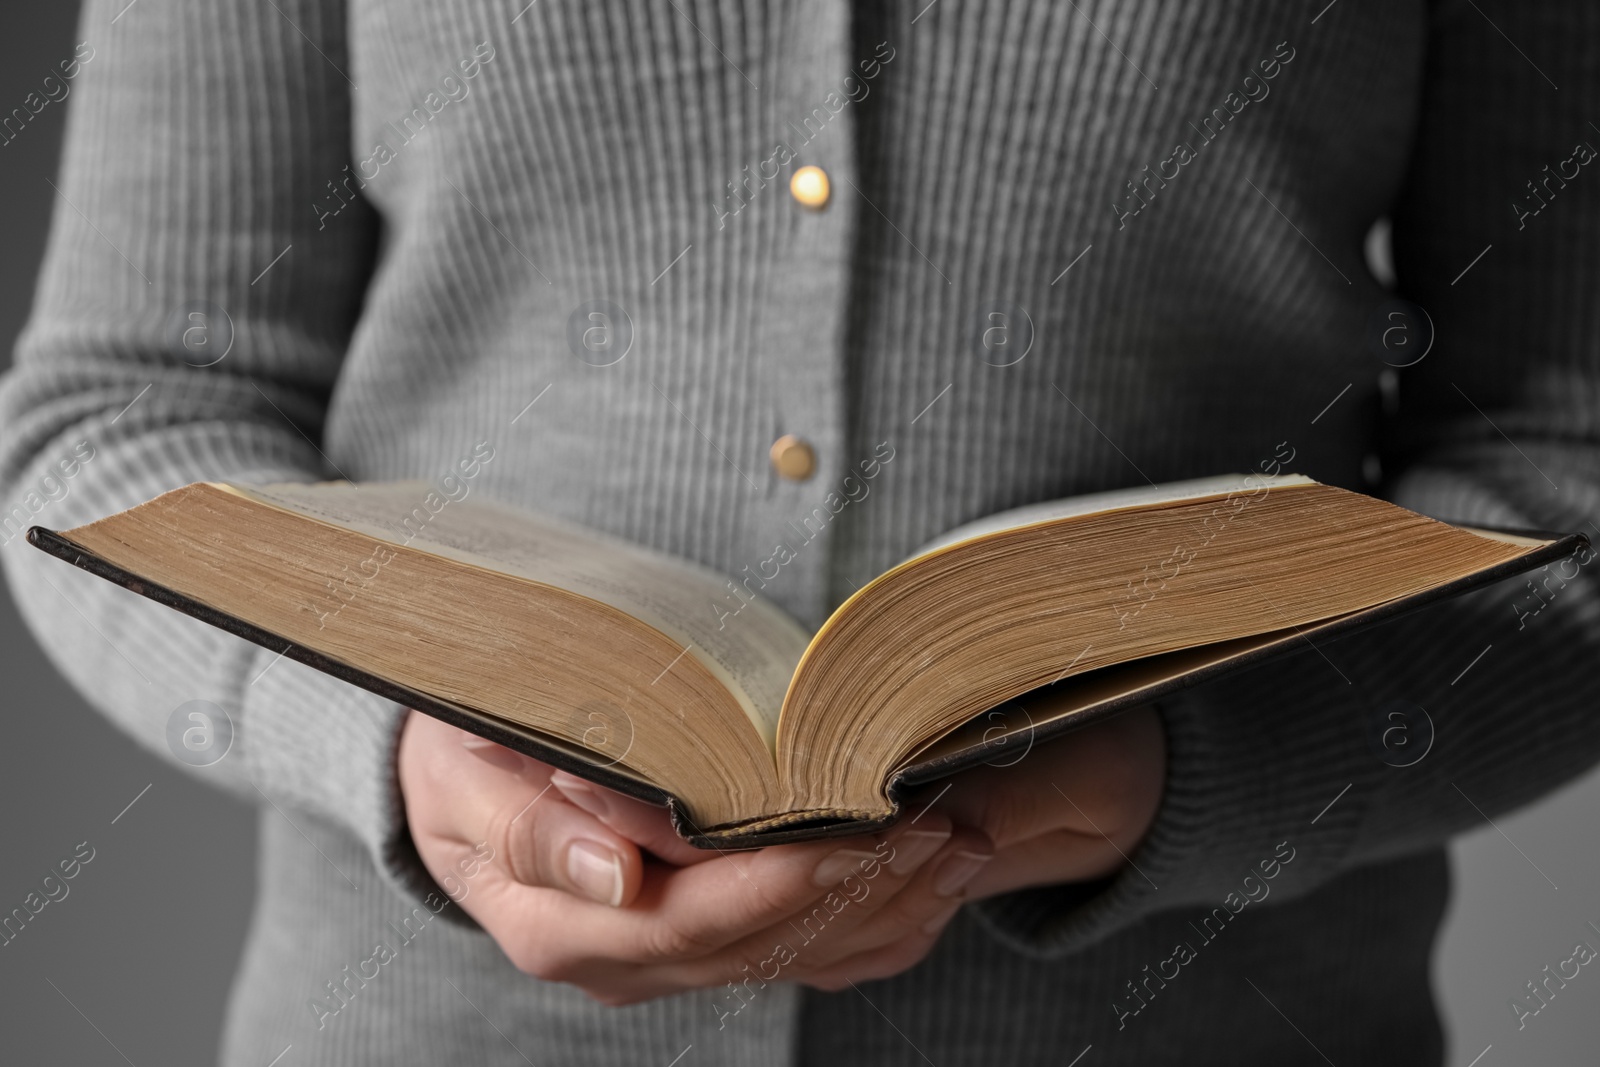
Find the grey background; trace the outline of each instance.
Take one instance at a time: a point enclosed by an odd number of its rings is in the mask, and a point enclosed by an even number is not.
[[[94,858],[68,883],[68,896],[45,906],[16,939],[0,948],[0,1064],[147,1067],[214,1063],[223,1010],[254,897],[255,822],[252,810],[151,755],[92,711],[52,668],[17,616],[7,592],[0,592],[0,892],[0,914],[9,914],[82,841],[94,847]],[[52,102],[0,151],[0,365],[9,367],[12,344],[26,316],[49,219],[65,108]],[[74,48],[76,3],[8,4],[0,20],[0,115],[9,115]],[[112,654],[107,648],[83,648],[71,654],[94,657]],[[0,552],[34,551],[16,540]],[[292,1051],[277,1067],[293,1067]]]
[[[49,904],[16,940],[0,948],[0,1058],[7,1062],[95,1064],[199,1064],[213,1061],[225,1002],[253,899],[255,828],[251,810],[155,758],[108,725],[56,674],[16,615],[0,579],[0,813],[0,914],[19,906],[45,875],[85,840],[96,850],[61,901]],[[1600,967],[1588,967],[1519,1031],[1507,1002],[1546,966],[1561,963],[1581,939],[1600,949],[1600,893],[1600,774],[1593,774],[1536,805],[1461,839],[1452,850],[1457,887],[1435,964],[1435,985],[1449,1033],[1452,1065],[1565,1065],[1595,1061],[1600,1038]],[[53,102],[0,152],[0,216],[6,241],[0,260],[0,368],[26,316],[50,212],[64,108]],[[14,6],[0,21],[0,113],[8,114],[73,47],[76,4]],[[29,551],[16,542],[0,551]],[[279,1067],[293,1067],[292,1049]]]

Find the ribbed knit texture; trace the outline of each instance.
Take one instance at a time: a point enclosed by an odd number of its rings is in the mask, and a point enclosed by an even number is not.
[[[496,448],[473,489],[735,572],[762,561],[882,443],[895,456],[763,592],[811,626],[861,583],[951,526],[1018,503],[1259,466],[1293,448],[1292,469],[1355,488],[1382,461],[1378,490],[1419,511],[1460,520],[1578,530],[1600,512],[1599,175],[1548,179],[1541,210],[1525,184],[1599,139],[1584,109],[1600,92],[1592,3],[1269,4],[1255,0],[798,4],[695,0],[381,2],[90,0],[81,34],[95,49],[76,80],[54,227],[34,316],[0,392],[0,519],[67,528],[196,479],[438,478],[481,440]],[[262,896],[230,1017],[225,1063],[354,1063],[656,1063],[715,1064],[1067,1063],[1200,1063],[1438,1063],[1426,961],[1447,888],[1440,842],[1573,776],[1600,756],[1595,664],[1600,607],[1588,572],[1539,603],[1517,582],[1205,687],[1165,703],[1171,763],[1164,806],[1132,865],[1107,882],[1020,892],[968,909],[928,960],[904,976],[834,995],[774,987],[722,1030],[711,992],[615,1011],[516,973],[484,936],[449,907],[320,1029],[311,1002],[429,890],[406,833],[392,766],[399,709],[59,565],[11,540],[0,552],[24,610],[56,664],[139,742],[164,753],[167,715],[184,700],[215,700],[238,724],[235,753],[202,774],[263,804]],[[1362,264],[1363,235],[1390,212],[1401,291],[1428,309],[1439,339],[1387,395],[1365,333],[1386,297]],[[1401,769],[1380,761],[1368,738],[1392,698],[1424,705],[1438,734],[1426,759]],[[227,310],[233,347],[212,367],[172,344],[174,314],[196,299]],[[568,345],[595,300],[624,309],[632,347],[614,364]],[[1295,858],[1211,943],[1200,925],[1285,843]],[[787,431],[813,442],[819,468],[804,484],[778,479],[765,453]],[[824,167],[834,195],[823,213],[798,208],[786,184],[800,164]],[[1013,363],[976,343],[999,309],[1026,355]],[[83,440],[95,453],[50,501],[40,482]],[[1182,941],[1197,954],[1168,985],[1140,984]]]

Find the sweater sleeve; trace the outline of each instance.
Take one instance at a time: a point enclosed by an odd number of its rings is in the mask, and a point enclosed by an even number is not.
[[[199,774],[297,822],[308,814],[334,822],[363,840],[389,878],[414,890],[427,887],[402,822],[392,760],[402,709],[78,571],[28,547],[21,536],[29,524],[68,529],[196,480],[308,480],[361,473],[335,466],[336,448],[321,441],[324,414],[373,268],[379,219],[358,199],[331,218],[317,208],[350,161],[350,89],[343,3],[308,0],[172,0],[122,11],[123,3],[89,0],[70,73],[71,103],[50,239],[31,317],[0,387],[0,558],[22,613],[53,663],[108,717],[155,753],[174,760],[190,718],[178,708],[197,699],[219,707],[235,731],[228,754]]]
[[[1037,888],[986,901],[977,910],[993,931],[1019,951],[1049,957],[1073,953],[1158,911],[1188,906],[1221,907],[1265,861],[1276,875],[1271,900],[1292,900],[1352,868],[1433,847],[1588,770],[1600,756],[1600,596],[1589,552],[1540,571],[1187,692],[1161,706],[1169,734],[1169,770],[1163,807],[1131,866],[1102,884]],[[1600,172],[1594,173],[1600,135],[1584,110],[1600,93],[1600,9],[1578,0],[1498,8],[1499,32],[1466,0],[1435,3],[1422,117],[1406,185],[1394,211],[1395,258],[1401,294],[1429,311],[1439,339],[1423,361],[1399,371],[1399,402],[1384,460],[1387,496],[1412,510],[1457,522],[1583,532],[1600,539],[1600,303]],[[1295,858],[1284,868],[1272,864],[1282,842]]]

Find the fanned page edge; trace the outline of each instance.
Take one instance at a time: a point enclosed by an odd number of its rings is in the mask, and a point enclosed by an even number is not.
[[[816,631],[791,677],[790,693],[824,635],[889,578],[921,564],[925,560],[998,533],[1053,523],[1063,519],[1128,510],[1142,510],[1176,503],[1226,497],[1234,491],[1304,487],[1323,484],[1302,475],[1239,475],[1235,474],[1114,490],[1027,505],[1011,509],[956,527],[866,583],[836,608]],[[787,698],[779,716],[777,734],[782,737],[782,717],[789,707]],[[1256,477],[1260,484],[1252,486],[1245,483]]]
[[[708,670],[737,702],[770,752],[776,752],[778,713],[768,718],[741,680],[717,655],[696,641],[674,621],[639,605],[610,599],[535,574],[517,565],[508,565],[480,553],[424,538],[413,544],[399,541],[389,532],[363,521],[350,522],[318,513],[298,503],[279,490],[300,490],[357,483],[279,483],[257,486],[226,482],[200,483],[257,504],[292,514],[302,519],[358,533],[391,546],[409,548],[486,572],[559,589],[617,610],[684,647],[684,652]],[[474,500],[474,507],[543,525],[561,533],[606,546],[611,550],[698,580],[725,581],[721,575],[696,563],[560,518],[533,513],[492,498]],[[804,633],[800,625],[770,604],[757,602],[754,609],[767,615],[766,625],[793,628],[796,637]],[[412,486],[421,491],[431,488],[427,482],[374,483],[386,487]]]
[[[1046,722],[1033,730],[1033,746],[1043,744],[1113,715],[1240,670],[1246,670],[1297,651],[1303,639],[1335,640],[1567,557],[1591,545],[1585,534],[1478,527],[1469,528],[1498,539],[1529,543],[1529,552],[1442,585],[1309,627],[1274,642],[1134,690],[1122,692],[1080,710]],[[870,832],[894,826],[915,788],[990,762],[1014,759],[1015,747],[999,737],[999,745],[988,739],[969,748],[928,761],[908,763],[894,771],[885,786],[891,807],[889,815],[815,827],[767,827],[769,819],[748,827],[731,827],[704,837],[711,847],[751,847]]]
[[[376,675],[265,630],[238,617],[149,580],[77,544],[63,534],[35,526],[28,531],[27,542],[50,555],[151,600],[355,686],[484,737],[637,798],[664,806],[671,794],[629,770],[579,754],[576,747],[522,725],[430,695]]]
[[[1538,531],[1491,530],[1479,527],[1474,530],[1530,545],[1528,552],[1448,583],[1285,634],[1267,643],[1145,687],[1134,689],[1046,723],[1041,729],[1048,739],[1126,706],[1147,703],[1153,699],[1284,655],[1315,638],[1339,639],[1524,572],[1568,557],[1590,545],[1585,533],[1549,534]],[[1003,746],[986,742],[931,760],[909,763],[895,771],[894,778],[910,785],[931,781],[988,761],[981,757],[995,758]],[[1058,685],[1068,687],[1075,679],[1068,679]]]

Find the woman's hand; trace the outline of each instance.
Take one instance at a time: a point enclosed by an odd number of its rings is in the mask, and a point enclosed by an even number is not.
[[[923,959],[963,901],[1030,886],[1103,878],[1128,863],[1159,809],[1166,770],[1165,737],[1157,712],[1140,708],[1034,750],[1013,766],[978,768],[927,790],[938,802],[884,834],[731,853],[697,851],[677,838],[662,810],[606,790],[414,712],[406,724],[400,746],[400,779],[413,838],[428,870],[449,890],[469,868],[477,872],[456,898],[525,973],[574,984],[605,1003],[623,1004],[693,988],[784,980],[830,989],[899,973]]]
[[[673,834],[664,811],[597,787],[413,711],[403,728],[398,757],[399,778],[412,836],[425,866],[523,972],[575,985],[603,1003],[622,1004],[735,981],[753,991],[769,980],[796,981],[827,989],[899,973],[925,957],[991,856],[992,846],[981,831],[955,825],[942,810],[933,810],[878,835],[723,853],[691,849]]]
[[[1031,886],[1100,879],[1125,866],[1151,826],[1161,802],[1167,769],[1165,734],[1160,715],[1151,707],[1142,707],[1107,719],[1032,750],[1012,765],[981,767],[955,776],[933,806],[956,822],[980,828],[994,842],[995,856],[968,888],[968,897],[981,898]],[[922,791],[931,798],[946,786],[936,782]]]

